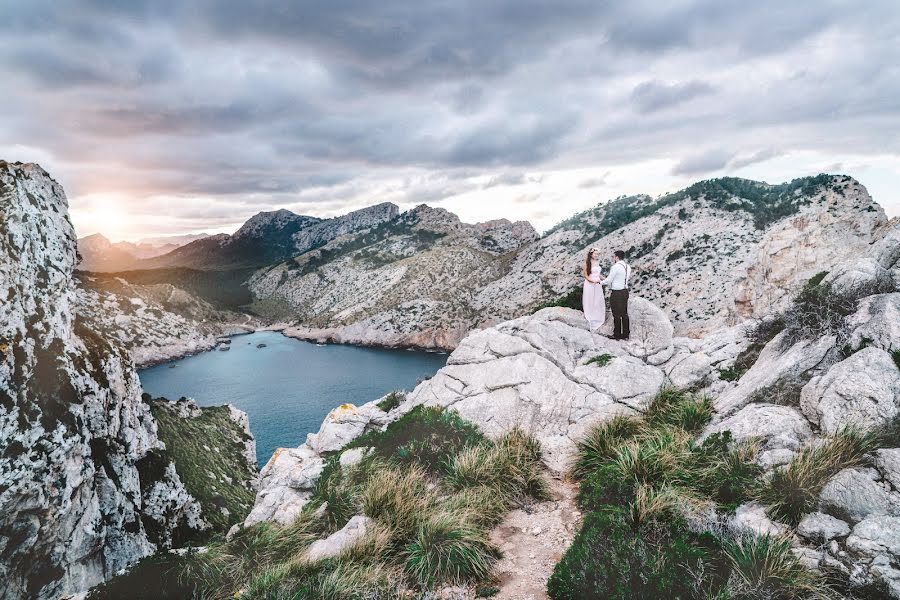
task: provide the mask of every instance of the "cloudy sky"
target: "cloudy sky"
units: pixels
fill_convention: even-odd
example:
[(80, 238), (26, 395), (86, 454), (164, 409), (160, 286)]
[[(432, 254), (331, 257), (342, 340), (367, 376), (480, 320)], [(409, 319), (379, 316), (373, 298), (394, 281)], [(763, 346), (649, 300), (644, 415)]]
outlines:
[(79, 235), (100, 231), (115, 239), (204, 231), (230, 231), (257, 211), (280, 207), (318, 216), (331, 216), (383, 200), (408, 208), (421, 203), (444, 207), (471, 221), (495, 218), (527, 219), (542, 230), (568, 215), (621, 194), (671, 192), (700, 179), (732, 175), (778, 182), (823, 171), (848, 173), (861, 180), (892, 217), (900, 214), (900, 5), (894, 0), (786, 2), (782, 0), (639, 1), (565, 0), (460, 0), (200, 1), (174, 0), (0, 1), (0, 159), (39, 162), (66, 187)]

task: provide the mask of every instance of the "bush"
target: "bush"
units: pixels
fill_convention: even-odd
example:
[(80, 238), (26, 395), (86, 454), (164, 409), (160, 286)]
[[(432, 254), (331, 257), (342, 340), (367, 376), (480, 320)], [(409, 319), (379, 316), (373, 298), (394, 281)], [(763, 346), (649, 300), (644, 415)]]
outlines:
[(536, 307), (533, 312), (536, 312), (545, 308), (556, 307), (564, 307), (578, 310), (582, 310), (583, 306), (583, 285), (578, 285), (565, 294), (553, 300), (541, 304)]
[(415, 539), (404, 548), (405, 569), (415, 581), (427, 588), (443, 584), (457, 584), (486, 579), (492, 566), (500, 553), (489, 543), (486, 533), (481, 529), (470, 524), (468, 515), (444, 511), (435, 514), (420, 524)]
[(462, 419), (456, 412), (437, 407), (427, 407), (419, 405), (396, 421), (390, 424), (384, 432), (371, 432), (359, 437), (346, 447), (373, 447), (375, 455), (404, 464), (416, 465), (433, 474), (441, 473), (449, 459), (462, 449), (485, 442), (485, 438), (476, 426)]
[(401, 404), (405, 399), (405, 394), (401, 391), (393, 391), (377, 403), (378, 408), (385, 412), (389, 412)]
[(403, 467), (390, 467), (376, 472), (368, 481), (361, 494), (362, 507), (364, 514), (394, 531), (396, 538), (406, 538), (411, 536), (434, 503), (434, 492), (430, 490), (428, 480), (424, 471), (419, 466)]
[(642, 430), (643, 424), (639, 419), (632, 417), (619, 415), (601, 423), (589, 430), (587, 436), (578, 443), (578, 449), (576, 461), (572, 471), (577, 480), (585, 477), (610, 459), (622, 443), (632, 438)]
[(698, 397), (686, 391), (671, 387), (664, 387), (656, 395), (647, 408), (644, 415), (650, 426), (670, 426), (679, 428), (690, 433), (698, 432), (712, 419), (713, 409), (711, 400), (704, 396)]
[(818, 573), (803, 566), (791, 551), (791, 539), (787, 537), (774, 537), (767, 535), (746, 537), (727, 541), (723, 544), (725, 554), (733, 568), (729, 588), (738, 598), (757, 599), (763, 600), (773, 598), (796, 599), (807, 598), (824, 600), (838, 597), (825, 583)]
[(817, 504), (820, 492), (829, 479), (841, 470), (863, 464), (865, 454), (877, 447), (878, 435), (870, 433), (862, 433), (851, 427), (838, 432), (834, 437), (819, 445), (808, 447), (799, 452), (788, 465), (776, 469), (769, 480), (759, 490), (757, 495), (760, 500), (770, 505), (770, 513), (774, 516), (796, 526), (804, 515), (812, 511)]
[(626, 600), (660, 598), (675, 599), (695, 598), (693, 572), (702, 570), (701, 564), (709, 563), (717, 544), (713, 537), (691, 534), (677, 521), (634, 530), (624, 509), (611, 509), (588, 514), (572, 545), (556, 568), (548, 583), (548, 594), (554, 600)]

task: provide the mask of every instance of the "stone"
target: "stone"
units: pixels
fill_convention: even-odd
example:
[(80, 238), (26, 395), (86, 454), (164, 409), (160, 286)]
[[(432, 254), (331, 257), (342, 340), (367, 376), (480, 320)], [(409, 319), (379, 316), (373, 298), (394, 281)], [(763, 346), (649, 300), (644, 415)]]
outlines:
[(824, 543), (833, 539), (847, 536), (851, 530), (849, 525), (845, 522), (830, 515), (819, 512), (807, 514), (797, 526), (797, 533), (802, 536), (815, 542)]
[(834, 365), (822, 377), (815, 377), (804, 386), (801, 393), (801, 408), (805, 416), (813, 423), (818, 425), (825, 433), (832, 434), (849, 425), (870, 429), (886, 424), (900, 413), (900, 373), (890, 354), (876, 347), (867, 347)]
[(848, 317), (846, 322), (851, 331), (848, 342), (848, 346), (855, 351), (867, 346), (874, 346), (890, 352), (900, 347), (900, 293), (890, 293), (873, 295), (862, 299), (856, 312)]
[(715, 400), (715, 408), (718, 413), (717, 420), (731, 415), (750, 403), (755, 393), (775, 384), (780, 380), (798, 373), (802, 373), (817, 368), (825, 359), (827, 354), (833, 349), (835, 342), (833, 337), (800, 342), (784, 350), (784, 333), (778, 335), (765, 346), (754, 365), (742, 376), (735, 387), (728, 390)]
[(305, 445), (295, 449), (278, 448), (260, 473), (259, 488), (254, 506), (244, 522), (245, 527), (264, 521), (273, 521), (283, 524), (288, 524), (294, 520), (311, 498), (315, 484), (324, 467), (324, 459)]
[(385, 424), (386, 414), (373, 403), (369, 403), (360, 407), (356, 407), (352, 404), (343, 404), (332, 410), (326, 417), (316, 434), (307, 434), (307, 445), (318, 454), (340, 450), (348, 443), (357, 437), (370, 430)]
[(892, 493), (877, 482), (879, 475), (876, 470), (867, 468), (852, 468), (843, 470), (830, 479), (823, 489), (820, 496), (820, 511), (826, 513), (853, 524), (857, 523), (871, 516), (887, 515), (900, 517), (900, 495)]
[(339, 463), (342, 468), (349, 468), (361, 462), (369, 453), (373, 449), (370, 447), (358, 447), (341, 452), (339, 459)]
[(728, 529), (736, 536), (749, 535), (760, 536), (764, 535), (777, 536), (787, 533), (789, 529), (787, 525), (774, 521), (767, 516), (766, 506), (756, 502), (751, 502), (740, 505), (728, 523)]
[(707, 355), (701, 352), (695, 352), (678, 355), (668, 361), (664, 368), (670, 383), (677, 388), (688, 389), (700, 387), (712, 373), (711, 360)]
[(847, 547), (852, 551), (871, 557), (886, 553), (896, 558), (900, 558), (900, 516), (874, 515), (862, 520), (854, 526), (851, 534), (847, 539)]
[(730, 431), (735, 441), (739, 442), (753, 438), (759, 439), (761, 443), (761, 450), (798, 450), (812, 438), (813, 434), (808, 422), (796, 409), (788, 406), (754, 403), (746, 406), (733, 415), (707, 427), (703, 433), (704, 438), (712, 434)]
[(336, 557), (362, 540), (374, 524), (373, 520), (365, 516), (358, 515), (351, 518), (343, 528), (324, 539), (318, 540), (312, 543), (304, 554), (304, 558), (310, 562), (315, 562)]
[(891, 448), (889, 449), (879, 449), (874, 452), (875, 458), (875, 467), (880, 473), (896, 490), (900, 490), (900, 448)]

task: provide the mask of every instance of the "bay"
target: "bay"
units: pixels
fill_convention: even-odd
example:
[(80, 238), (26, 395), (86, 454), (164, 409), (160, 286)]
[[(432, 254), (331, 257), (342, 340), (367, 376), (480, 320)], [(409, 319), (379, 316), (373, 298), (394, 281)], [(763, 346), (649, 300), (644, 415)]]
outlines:
[(363, 404), (398, 389), (411, 390), (419, 380), (431, 376), (446, 363), (447, 355), (420, 351), (395, 350), (338, 345), (319, 345), (286, 337), (277, 332), (259, 332), (232, 338), (229, 351), (214, 350), (140, 370), (139, 375), (145, 391), (155, 397), (165, 397), (172, 400), (185, 396), (194, 398), (200, 406), (231, 404), (248, 413), (252, 432), (256, 440), (258, 463), (263, 467), (277, 447), (296, 447), (305, 441), (307, 433), (318, 431), (321, 422), (331, 409), (343, 403)]

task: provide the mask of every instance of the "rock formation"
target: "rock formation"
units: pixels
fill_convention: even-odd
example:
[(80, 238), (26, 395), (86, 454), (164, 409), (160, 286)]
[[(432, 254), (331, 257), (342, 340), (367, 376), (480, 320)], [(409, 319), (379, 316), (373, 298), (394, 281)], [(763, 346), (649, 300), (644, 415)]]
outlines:
[(0, 162), (0, 321), (0, 440), (4, 441), (0, 461), (0, 599), (55, 598), (62, 593), (86, 589), (142, 557), (176, 542), (187, 533), (206, 526), (195, 500), (186, 492), (172, 464), (158, 460), (162, 447), (148, 406), (142, 402), (140, 384), (131, 362), (119, 345), (91, 331), (77, 313), (73, 272), (76, 261), (76, 241), (62, 188), (38, 165)]

